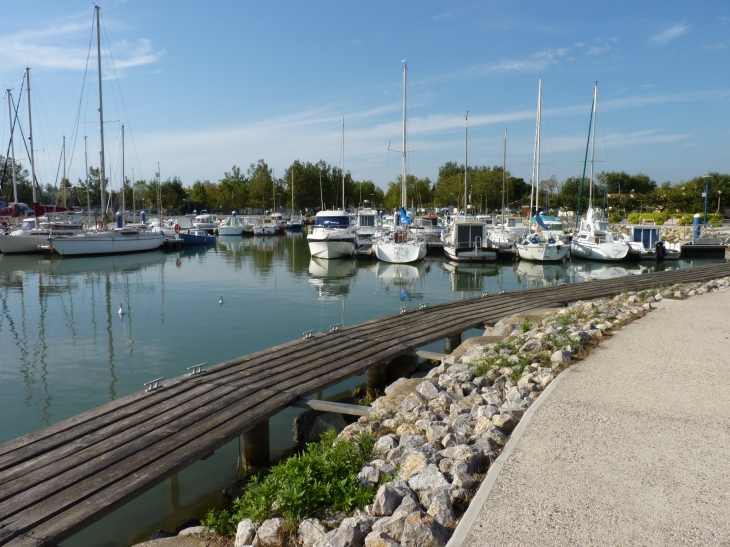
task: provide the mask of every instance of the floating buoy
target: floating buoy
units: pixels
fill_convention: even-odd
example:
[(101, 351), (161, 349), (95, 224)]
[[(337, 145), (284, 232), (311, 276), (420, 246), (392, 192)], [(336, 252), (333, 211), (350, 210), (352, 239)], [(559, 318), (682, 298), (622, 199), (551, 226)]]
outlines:
[(223, 305), (223, 298), (221, 295), (219, 298), (219, 305)]
[(119, 315), (122, 316), (125, 314), (122, 304), (120, 302), (120, 306), (118, 312)]

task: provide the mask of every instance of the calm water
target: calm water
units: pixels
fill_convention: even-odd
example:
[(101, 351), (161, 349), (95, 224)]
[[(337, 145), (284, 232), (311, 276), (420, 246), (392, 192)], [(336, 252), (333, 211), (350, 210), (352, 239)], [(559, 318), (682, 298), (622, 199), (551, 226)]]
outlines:
[[(144, 382), (159, 377), (171, 378), (184, 374), (187, 367), (204, 362), (213, 364), (294, 339), (309, 330), (323, 331), (338, 323), (350, 325), (410, 308), (476, 296), (485, 291), (494, 292), (654, 271), (656, 263), (609, 265), (574, 261), (565, 265), (542, 266), (523, 262), (474, 266), (456, 266), (437, 256), (412, 266), (397, 266), (366, 260), (311, 260), (306, 242), (300, 233), (284, 237), (220, 238), (217, 247), (169, 253), (158, 252), (112, 257), (59, 259), (37, 256), (0, 256), (0, 443), (30, 432), (141, 389)], [(172, 529), (188, 516), (200, 516), (201, 507), (220, 501), (220, 489), (237, 477), (238, 444), (234, 442), (164, 483), (65, 542), (64, 546), (126, 546), (160, 528)], [(272, 453), (275, 458), (291, 448), (291, 422), (300, 410), (288, 409), (271, 420)], [(698, 260), (667, 263), (667, 268), (686, 267), (718, 261)], [(337, 393), (363, 381), (358, 377), (325, 393)], [(121, 319), (117, 313), (121, 303), (127, 313)]]

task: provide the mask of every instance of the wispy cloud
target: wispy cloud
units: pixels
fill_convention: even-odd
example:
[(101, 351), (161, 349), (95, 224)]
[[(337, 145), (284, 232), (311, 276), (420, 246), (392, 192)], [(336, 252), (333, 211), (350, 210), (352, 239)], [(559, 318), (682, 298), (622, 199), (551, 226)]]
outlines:
[[(79, 45), (89, 43), (90, 24), (73, 21), (59, 25), (50, 25), (37, 29), (26, 29), (10, 34), (0, 35), (0, 65), (5, 69), (19, 68), (27, 66), (63, 70), (85, 70), (89, 53), (88, 49)], [(153, 63), (165, 53), (161, 50), (155, 52), (149, 39), (139, 38), (133, 41), (123, 40), (114, 42), (112, 46), (115, 64), (118, 71), (129, 68)], [(109, 51), (103, 49), (102, 55), (109, 59)]]
[(354, 39), (349, 42), (350, 45), (358, 45), (363, 43), (363, 40), (361, 39)]
[(590, 47), (586, 50), (585, 54), (590, 56), (595, 55), (595, 56), (600, 55), (609, 50), (610, 50), (610, 46), (609, 44), (605, 44), (601, 46), (594, 46)]
[(691, 30), (689, 26), (682, 24), (678, 24), (658, 34), (654, 35), (649, 38), (649, 42), (660, 46), (664, 46), (669, 42), (687, 33)]
[(434, 21), (450, 18), (454, 15), (448, 11), (447, 13), (443, 13), (432, 16), (431, 19)]
[(719, 43), (708, 45), (703, 45), (702, 47), (709, 50), (721, 50), (726, 49), (728, 44), (723, 42), (717, 42)]

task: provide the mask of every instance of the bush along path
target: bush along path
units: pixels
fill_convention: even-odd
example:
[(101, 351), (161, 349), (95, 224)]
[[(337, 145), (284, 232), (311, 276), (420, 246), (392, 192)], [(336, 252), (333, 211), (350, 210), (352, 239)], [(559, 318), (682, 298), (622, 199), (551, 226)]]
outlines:
[(274, 467), (265, 478), (251, 482), (242, 496), (234, 501), (230, 510), (209, 513), (200, 531), (235, 537), (235, 546), (276, 547), (444, 547), (477, 490), (517, 423), (540, 394), (571, 361), (580, 358), (605, 336), (649, 312), (654, 302), (667, 298), (684, 298), (730, 287), (729, 277), (701, 284), (686, 284), (618, 295), (612, 299), (576, 303), (567, 308), (503, 319), (481, 337), (469, 339), (424, 378), (402, 379), (387, 387), (385, 395), (373, 401), (371, 414), (346, 427), (338, 436), (332, 430), (302, 453)]

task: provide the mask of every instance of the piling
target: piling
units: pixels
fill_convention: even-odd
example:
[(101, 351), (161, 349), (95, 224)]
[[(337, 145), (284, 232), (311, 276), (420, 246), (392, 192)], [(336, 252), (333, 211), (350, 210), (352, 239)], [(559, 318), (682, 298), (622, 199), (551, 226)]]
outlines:
[(455, 335), (445, 338), (444, 343), (444, 353), (451, 354), (461, 343), (462, 336), (460, 332), (459, 334)]
[(270, 461), (269, 419), (266, 419), (259, 422), (250, 429), (240, 436), (241, 446), (241, 467), (248, 468), (268, 465)]
[(375, 399), (378, 395), (378, 391), (381, 395), (387, 384), (387, 363), (381, 363), (370, 368), (366, 372), (366, 391), (368, 396)]

